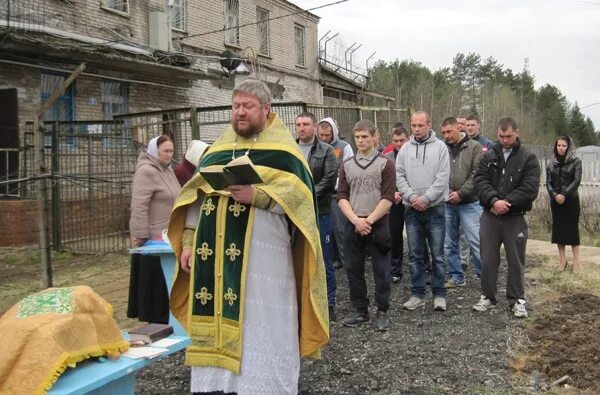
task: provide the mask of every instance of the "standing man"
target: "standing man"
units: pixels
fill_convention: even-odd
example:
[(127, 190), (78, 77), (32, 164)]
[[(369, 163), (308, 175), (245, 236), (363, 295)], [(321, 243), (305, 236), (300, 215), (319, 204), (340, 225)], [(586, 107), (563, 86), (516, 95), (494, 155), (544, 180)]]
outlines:
[(368, 247), (371, 257), (375, 286), (375, 300), (377, 307), (375, 325), (377, 330), (384, 331), (389, 330), (389, 320), (387, 314), (389, 307), (390, 285), (389, 277), (390, 273), (389, 264), (391, 243), (389, 229), (389, 219), (388, 212), (394, 201), (395, 179), (393, 162), (378, 152), (375, 146), (375, 126), (369, 120), (361, 120), (354, 126), (353, 131), (358, 152), (354, 157), (344, 161), (339, 173), (338, 203), (348, 221), (344, 236), (344, 250), (346, 254), (346, 268), (351, 302), (356, 311), (355, 315), (344, 320), (344, 326), (353, 326), (370, 321), (368, 309), (369, 303), (365, 278), (365, 255)]
[[(401, 193), (396, 190), (394, 197), (394, 203), (391, 208), (390, 213), (391, 254), (390, 258), (391, 274), (392, 283), (398, 283), (402, 281), (403, 273), (403, 251), (404, 207)], [(392, 126), (392, 138), (393, 150), (385, 155), (395, 164), (399, 150), (409, 139), (409, 133), (404, 127), (402, 123), (398, 122)]]
[(481, 282), (483, 295), (473, 309), (482, 312), (496, 306), (497, 277), (500, 260), (500, 245), (504, 245), (508, 267), (506, 295), (511, 310), (516, 317), (527, 317), (524, 295), (524, 268), (528, 228), (524, 215), (531, 210), (533, 202), (538, 196), (540, 177), (540, 167), (536, 156), (521, 145), (518, 128), (514, 119), (510, 117), (504, 117), (499, 121), (497, 131), (498, 140), (478, 164), (474, 179), (477, 193), (484, 210), (481, 219), (480, 231), (482, 264)]
[[(319, 139), (323, 142), (332, 145), (337, 162), (336, 175), (343, 162), (354, 155), (351, 145), (340, 138), (337, 124), (333, 118), (328, 117), (320, 120), (318, 126)], [(335, 243), (334, 246), (337, 253), (338, 260), (334, 264), (334, 268), (340, 268), (344, 266), (344, 258), (343, 243), (345, 226), (347, 221), (340, 209), (338, 205), (337, 196), (338, 182), (336, 179), (335, 189), (332, 195), (331, 210), (331, 214), (333, 233)]]
[(465, 133), (466, 133), (466, 117), (462, 116), (458, 116), (456, 119), (458, 123), (460, 132)]
[[(469, 260), (470, 250), (465, 234), (461, 227), (459, 231), (460, 235), (459, 242), (459, 248), (462, 270), (463, 268), (463, 272), (467, 270)], [(460, 132), (466, 134), (466, 117), (461, 115), (456, 118), (458, 123)]]
[(403, 197), (409, 249), (409, 260), (412, 286), (410, 299), (403, 305), (404, 309), (411, 311), (423, 305), (426, 292), (425, 242), (427, 241), (431, 252), (431, 286), (434, 299), (434, 309), (438, 311), (446, 311), (446, 300), (444, 252), (445, 222), (444, 203), (448, 196), (449, 174), (449, 156), (447, 147), (442, 141), (437, 139), (431, 127), (431, 119), (425, 111), (417, 111), (411, 117), (411, 125), (412, 135), (408, 143), (404, 145), (398, 154), (396, 164), (397, 188)]
[(469, 115), (466, 119), (466, 131), (469, 138), (476, 141), (481, 144), (482, 148), (484, 154), (493, 147), (493, 142), (489, 139), (484, 136), (480, 134), (480, 120), (474, 115)]
[(464, 233), (473, 258), (473, 263), (477, 274), (481, 274), (481, 261), (479, 237), (479, 226), (482, 210), (475, 193), (473, 179), (475, 167), (483, 155), (481, 145), (460, 131), (458, 122), (454, 117), (444, 119), (441, 125), (441, 131), (450, 152), (450, 177), (449, 188), (450, 192), (445, 207), (446, 234), (444, 248), (449, 278), (445, 285), (447, 289), (466, 285), (459, 252), (459, 230), (462, 229)]
[(261, 393), (294, 394), (298, 391), (300, 357), (316, 356), (327, 342), (329, 335), (325, 272), (317, 224), (314, 186), (308, 165), (292, 136), (278, 116), (271, 112), (271, 95), (266, 83), (250, 78), (233, 89), (231, 124), (202, 157), (199, 168), (211, 165), (225, 165), (234, 158), (246, 155), (254, 164), (263, 182), (255, 185), (232, 185), (225, 191), (214, 191), (198, 171), (182, 189), (172, 213), (168, 234), (181, 269), (176, 272), (170, 302), (173, 314), (185, 327), (192, 340), (192, 345), (187, 348), (185, 364), (191, 365), (191, 391), (201, 393), (219, 391), (226, 393), (251, 394)]
[(309, 112), (304, 112), (297, 116), (295, 123), (295, 129), (300, 149), (308, 163), (314, 180), (317, 202), (320, 237), (326, 271), (329, 314), (330, 321), (336, 321), (335, 306), (336, 284), (335, 270), (333, 266), (333, 242), (331, 216), (331, 201), (337, 179), (337, 163), (333, 148), (329, 145), (318, 140), (317, 135), (317, 122), (315, 116)]

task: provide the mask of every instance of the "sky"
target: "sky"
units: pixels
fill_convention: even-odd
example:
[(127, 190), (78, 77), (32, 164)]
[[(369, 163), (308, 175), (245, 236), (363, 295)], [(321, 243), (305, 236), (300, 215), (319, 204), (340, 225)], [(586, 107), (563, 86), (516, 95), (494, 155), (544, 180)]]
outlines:
[[(453, 57), (458, 53), (478, 53), (484, 59), (491, 56), (501, 64), (517, 73), (523, 69), (525, 58), (529, 59), (529, 70), (535, 77), (536, 89), (547, 83), (557, 86), (571, 103), (577, 102), (585, 115), (591, 118), (597, 130), (600, 130), (600, 0), (385, 0), (350, 0), (344, 3), (312, 11), (321, 18), (319, 25), (319, 39), (331, 29), (329, 36), (340, 33), (330, 44), (338, 40), (347, 47), (356, 42), (363, 45), (354, 53), (353, 64), (365, 69), (365, 60), (375, 51), (375, 55), (369, 62), (370, 66), (377, 60), (411, 59), (420, 62), (432, 70), (451, 66)], [(291, 0), (294, 4), (307, 9), (335, 2), (335, 0)]]

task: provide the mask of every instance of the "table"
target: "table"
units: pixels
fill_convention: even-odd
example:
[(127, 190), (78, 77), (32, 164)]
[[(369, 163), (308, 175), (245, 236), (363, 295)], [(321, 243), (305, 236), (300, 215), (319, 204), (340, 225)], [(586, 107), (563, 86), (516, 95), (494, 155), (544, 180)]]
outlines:
[[(130, 254), (137, 253), (145, 255), (160, 256), (161, 265), (168, 289), (169, 296), (170, 295), (174, 278), (176, 261), (175, 256), (169, 243), (151, 240), (141, 247), (133, 248), (129, 250)], [(179, 321), (169, 311), (169, 324), (173, 327), (175, 336), (187, 336), (187, 333)]]
[(191, 342), (189, 337), (172, 335), (168, 338), (179, 341), (167, 348), (169, 351), (153, 359), (140, 358), (134, 359), (123, 356), (116, 360), (103, 360), (93, 359), (78, 363), (76, 368), (67, 370), (57, 381), (48, 393), (50, 395), (73, 395), (88, 394), (99, 395), (103, 394), (110, 395), (135, 394), (135, 372), (170, 355), (187, 347)]

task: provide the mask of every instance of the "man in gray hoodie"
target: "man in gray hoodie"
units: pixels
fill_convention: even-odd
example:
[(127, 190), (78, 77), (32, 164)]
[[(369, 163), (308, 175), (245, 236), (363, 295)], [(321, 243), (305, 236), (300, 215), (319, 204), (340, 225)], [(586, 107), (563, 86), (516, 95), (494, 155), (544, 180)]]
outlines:
[(432, 255), (432, 273), (431, 286), (434, 299), (434, 309), (438, 311), (446, 311), (445, 265), (444, 260), (445, 219), (445, 209), (444, 205), (449, 193), (449, 176), (450, 172), (449, 153), (445, 143), (438, 139), (431, 127), (431, 118), (425, 111), (418, 111), (411, 115), (411, 138), (399, 151), (396, 161), (397, 189), (403, 195), (403, 203), (406, 207), (405, 216), (409, 250), (409, 264), (411, 276), (411, 298), (403, 305), (404, 309), (412, 311), (425, 304), (426, 269), (424, 259), (424, 245), (426, 239)]
[[(347, 142), (340, 139), (338, 127), (334, 119), (329, 116), (320, 120), (318, 126), (318, 134), (321, 141), (332, 146), (337, 162), (336, 174), (338, 172), (342, 162), (354, 155), (351, 145)], [(338, 182), (336, 179), (335, 188), (332, 196), (331, 207), (331, 217), (334, 240), (339, 260), (339, 264), (334, 263), (334, 267), (338, 268), (343, 266), (344, 261), (343, 244), (345, 224), (347, 220), (338, 206), (337, 199), (337, 192)]]

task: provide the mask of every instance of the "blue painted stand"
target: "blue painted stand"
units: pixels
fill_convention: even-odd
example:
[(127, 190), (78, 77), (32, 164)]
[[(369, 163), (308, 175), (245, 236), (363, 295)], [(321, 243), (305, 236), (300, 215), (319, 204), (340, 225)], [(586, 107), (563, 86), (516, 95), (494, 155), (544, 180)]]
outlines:
[[(129, 250), (130, 254), (137, 253), (145, 255), (160, 256), (161, 265), (168, 289), (169, 296), (171, 292), (173, 283), (176, 261), (175, 256), (171, 247), (168, 243), (159, 241), (149, 240), (143, 247), (133, 248)], [(170, 312), (169, 323), (173, 327), (175, 336), (189, 336), (178, 320)]]
[(77, 364), (76, 369), (68, 369), (57, 381), (48, 393), (50, 395), (77, 395), (81, 394), (108, 395), (135, 394), (135, 372), (140, 369), (164, 358), (187, 347), (191, 342), (190, 338), (172, 335), (168, 338), (178, 340), (178, 342), (168, 348), (169, 351), (153, 359), (140, 358), (134, 359), (123, 356), (116, 360), (102, 360), (94, 359)]

